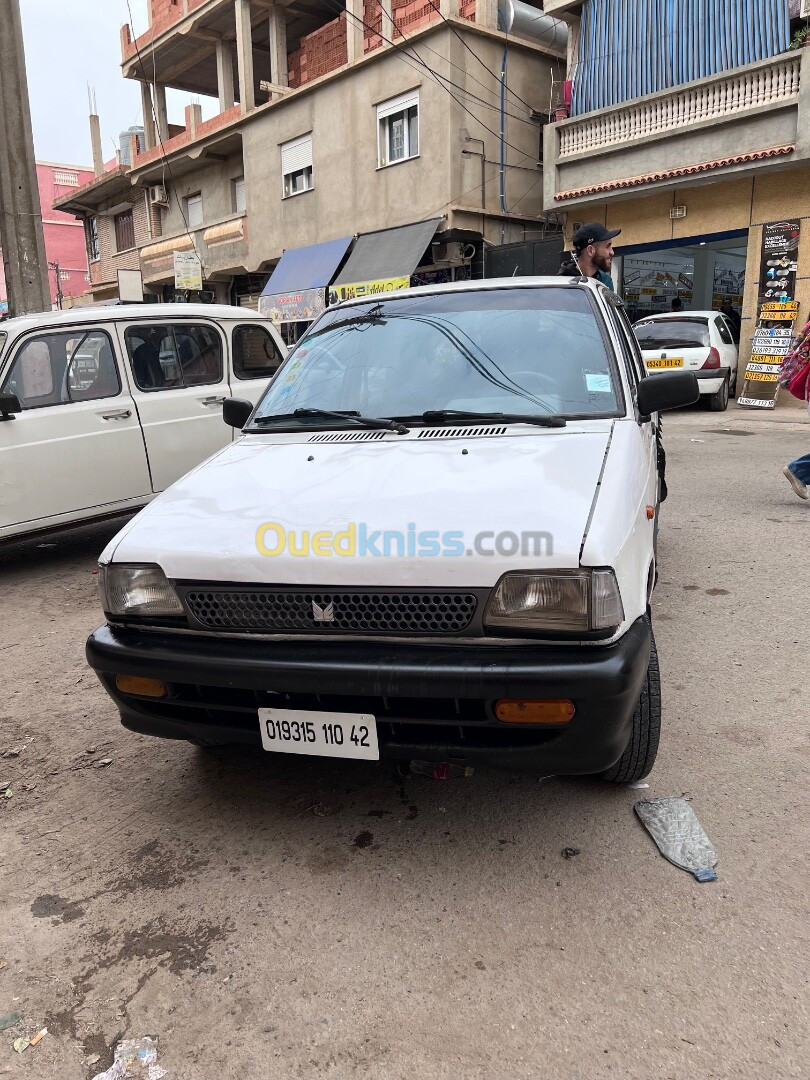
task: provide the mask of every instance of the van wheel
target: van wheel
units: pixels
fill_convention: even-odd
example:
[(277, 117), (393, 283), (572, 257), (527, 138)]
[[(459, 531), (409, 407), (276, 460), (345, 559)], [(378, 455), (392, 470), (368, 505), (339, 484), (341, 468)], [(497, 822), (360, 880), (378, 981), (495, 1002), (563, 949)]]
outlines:
[(725, 379), (720, 389), (709, 397), (709, 407), (710, 411), (724, 411), (727, 409), (729, 400), (729, 380)]
[(640, 780), (648, 775), (655, 762), (659, 742), (661, 718), (661, 686), (656, 644), (651, 630), (650, 658), (644, 684), (632, 720), (632, 731), (627, 747), (617, 763), (600, 775), (602, 779), (617, 783), (628, 783)]

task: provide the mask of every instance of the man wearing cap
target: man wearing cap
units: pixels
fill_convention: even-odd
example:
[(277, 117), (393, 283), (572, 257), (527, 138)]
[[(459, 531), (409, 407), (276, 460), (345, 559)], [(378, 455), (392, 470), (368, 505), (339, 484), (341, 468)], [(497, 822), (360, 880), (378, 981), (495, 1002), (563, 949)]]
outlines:
[(573, 253), (565, 258), (558, 272), (558, 276), (565, 276), (569, 277), (582, 276), (593, 278), (613, 289), (613, 282), (610, 272), (614, 253), (612, 243), (612, 239), (621, 233), (621, 229), (609, 230), (599, 223), (591, 223), (580, 226), (573, 235)]

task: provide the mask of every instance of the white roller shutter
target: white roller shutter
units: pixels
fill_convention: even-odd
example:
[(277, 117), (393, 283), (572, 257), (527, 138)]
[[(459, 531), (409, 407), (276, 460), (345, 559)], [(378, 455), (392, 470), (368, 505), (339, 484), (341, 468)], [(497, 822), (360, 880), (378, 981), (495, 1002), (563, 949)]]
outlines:
[(377, 106), (377, 113), (378, 121), (392, 114), (401, 112), (418, 105), (419, 101), (419, 91), (417, 89), (382, 103)]
[(286, 176), (312, 166), (312, 138), (311, 133), (281, 145), (282, 174)]

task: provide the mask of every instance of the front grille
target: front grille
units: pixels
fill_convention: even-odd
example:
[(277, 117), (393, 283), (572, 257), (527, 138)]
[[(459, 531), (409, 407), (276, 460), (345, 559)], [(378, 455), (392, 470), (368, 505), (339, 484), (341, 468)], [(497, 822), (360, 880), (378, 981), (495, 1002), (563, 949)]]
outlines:
[(478, 606), (475, 593), (396, 591), (323, 591), (214, 588), (180, 590), (187, 608), (196, 621), (207, 629), (272, 633), (304, 631), (344, 633), (382, 633), (440, 635), (459, 634), (469, 627)]

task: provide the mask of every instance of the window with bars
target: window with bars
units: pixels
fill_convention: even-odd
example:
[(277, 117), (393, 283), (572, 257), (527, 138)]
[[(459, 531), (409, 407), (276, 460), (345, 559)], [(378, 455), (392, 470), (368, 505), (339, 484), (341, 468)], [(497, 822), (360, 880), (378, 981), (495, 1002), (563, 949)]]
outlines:
[(203, 222), (203, 207), (202, 194), (199, 192), (189, 196), (185, 200), (186, 220), (188, 228), (198, 228), (202, 226)]
[(93, 262), (98, 261), (100, 257), (99, 232), (98, 229), (98, 219), (96, 215), (92, 215), (85, 220), (85, 233), (88, 261)]
[(312, 138), (311, 133), (281, 145), (281, 159), (284, 199), (313, 189), (312, 149)]
[(116, 243), (116, 250), (120, 252), (129, 250), (135, 247), (134, 219), (132, 210), (128, 210), (114, 216), (114, 227)]
[(382, 168), (418, 156), (419, 152), (419, 96), (417, 90), (393, 99), (377, 105), (378, 138), (378, 167)]
[(53, 176), (55, 185), (67, 187), (79, 187), (79, 177), (77, 172), (62, 170), (54, 170)]

